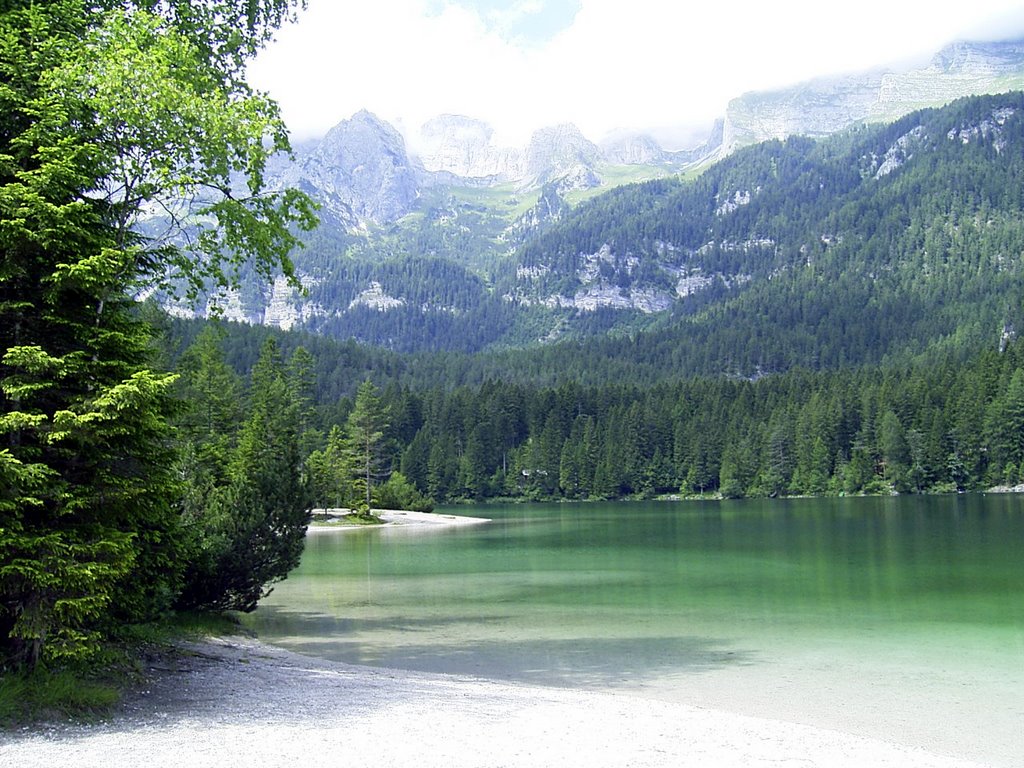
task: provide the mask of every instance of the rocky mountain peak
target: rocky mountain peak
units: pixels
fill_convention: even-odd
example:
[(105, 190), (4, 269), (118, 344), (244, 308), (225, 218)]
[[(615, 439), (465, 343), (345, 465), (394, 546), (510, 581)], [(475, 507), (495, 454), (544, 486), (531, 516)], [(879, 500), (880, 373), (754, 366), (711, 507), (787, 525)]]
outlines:
[(301, 175), (324, 197), (328, 198), (328, 205), (343, 205), (358, 219), (384, 222), (393, 220), (408, 212), (418, 195), (415, 170), (410, 160), (401, 134), (392, 126), (366, 110), (362, 110), (330, 130), (324, 138), (301, 162)]
[(526, 171), (527, 177), (540, 183), (562, 177), (570, 173), (578, 176), (580, 166), (590, 169), (601, 160), (601, 150), (586, 138), (575, 125), (567, 123), (536, 130), (533, 134), (526, 151)]
[(346, 166), (350, 166), (374, 152), (383, 152), (400, 161), (408, 161), (404, 140), (400, 133), (392, 126), (366, 110), (361, 110), (348, 119), (340, 122), (329, 131), (312, 153), (321, 160), (334, 164), (339, 162)]
[(661, 163), (665, 158), (665, 153), (657, 142), (650, 135), (633, 133), (612, 136), (602, 141), (600, 147), (604, 159), (609, 163), (621, 165), (644, 165)]
[(448, 173), (465, 178), (486, 178), (493, 177), (499, 180), (518, 179), (522, 173), (522, 153), (516, 149), (494, 146), (493, 141), (493, 128), (485, 122), (460, 115), (441, 115), (430, 120), (421, 127), (417, 142), (419, 158), (425, 170), (432, 172)]

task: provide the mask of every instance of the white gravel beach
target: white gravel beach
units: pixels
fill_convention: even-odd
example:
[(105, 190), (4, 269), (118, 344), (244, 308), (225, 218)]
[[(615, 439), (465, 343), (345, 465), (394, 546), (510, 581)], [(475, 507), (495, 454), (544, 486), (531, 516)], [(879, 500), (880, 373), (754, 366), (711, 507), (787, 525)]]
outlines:
[(460, 767), (481, 766), (732, 766), (749, 768), (786, 766), (928, 768), (964, 768), (975, 764), (914, 749), (833, 731), (620, 695), (502, 684), (475, 679), (352, 666), (305, 657), (243, 637), (184, 644), (180, 655), (156, 658), (148, 671), (149, 684), (130, 696), (112, 719), (96, 725), (61, 725), (0, 735), (0, 765), (12, 768), (171, 766), (226, 768), (233, 766)]

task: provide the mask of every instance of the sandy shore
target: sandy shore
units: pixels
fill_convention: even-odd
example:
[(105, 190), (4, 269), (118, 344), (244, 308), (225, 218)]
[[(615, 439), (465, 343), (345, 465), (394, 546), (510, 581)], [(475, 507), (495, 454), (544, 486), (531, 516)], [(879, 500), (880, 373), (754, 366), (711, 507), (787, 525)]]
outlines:
[(111, 721), (91, 726), (53, 726), (41, 732), (0, 733), (0, 765), (22, 768), (138, 766), (179, 766), (221, 768), (236, 766), (368, 767), (571, 766), (773, 767), (786, 766), (928, 768), (964, 768), (975, 764), (839, 732), (618, 695), (501, 684), (474, 679), (360, 667), (307, 658), (242, 637), (185, 645), (180, 656), (154, 658), (148, 671), (149, 684), (131, 696)]

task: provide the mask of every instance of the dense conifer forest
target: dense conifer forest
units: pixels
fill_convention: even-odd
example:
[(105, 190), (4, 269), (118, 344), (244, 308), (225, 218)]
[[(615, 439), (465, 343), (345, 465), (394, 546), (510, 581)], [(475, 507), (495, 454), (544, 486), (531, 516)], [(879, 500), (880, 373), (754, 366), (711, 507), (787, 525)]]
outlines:
[[(822, 494), (956, 492), (1024, 481), (1024, 365), (1020, 343), (991, 347), (966, 359), (951, 354), (921, 362), (827, 370), (796, 369), (755, 379), (664, 376), (648, 385), (613, 376), (597, 384), (581, 384), (562, 374), (559, 384), (529, 382), (525, 372), (472, 385), (428, 386), (414, 372), (416, 361), (321, 340), (310, 357), (312, 402), (306, 444), (317, 447), (313, 464), (321, 467), (330, 432), (344, 428), (355, 401), (355, 387), (369, 375), (376, 381), (383, 427), (379, 450), (382, 482), (392, 470), (434, 502), (504, 498), (537, 499), (596, 499), (711, 494), (729, 497)], [(222, 335), (222, 349), (244, 370), (246, 338), (280, 334), (234, 325)], [(343, 479), (315, 501), (319, 507), (353, 499), (354, 474), (340, 469)], [(536, 363), (540, 382), (552, 376)], [(324, 360), (340, 363), (332, 373)]]

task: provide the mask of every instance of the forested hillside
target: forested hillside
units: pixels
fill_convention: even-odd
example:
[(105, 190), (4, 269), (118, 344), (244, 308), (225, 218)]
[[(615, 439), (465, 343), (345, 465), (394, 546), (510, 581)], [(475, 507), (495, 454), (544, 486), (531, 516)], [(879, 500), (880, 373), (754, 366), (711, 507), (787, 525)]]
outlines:
[[(585, 345), (579, 369), (613, 367), (627, 359), (645, 376), (648, 367), (691, 373), (753, 376), (797, 365), (814, 368), (895, 360), (935, 346), (958, 353), (997, 341), (1004, 328), (1018, 327), (1022, 239), (1021, 192), (1024, 181), (1024, 96), (1011, 94), (964, 99), (944, 108), (914, 113), (890, 125), (864, 127), (820, 141), (799, 137), (741, 149), (692, 180), (664, 179), (618, 188), (570, 208), (552, 187), (534, 209), (512, 206), (492, 189), (430, 194), (421, 201), (421, 211), (364, 237), (321, 228), (293, 258), (308, 294), (295, 297), (284, 284), (243, 289), (240, 309), (257, 320), (404, 352), (442, 351), (471, 353), (533, 348), (564, 340)], [(498, 373), (490, 362), (471, 362), (477, 378)], [(571, 365), (575, 347), (560, 347), (555, 355)]]
[[(518, 255), (531, 280), (515, 282), (522, 297), (577, 296), (589, 290), (587, 254), (601, 253), (598, 281), (624, 292), (661, 290), (692, 291), (667, 310), (662, 332), (639, 340), (647, 358), (671, 357), (677, 371), (749, 375), (794, 366), (820, 367), (881, 361), (937, 345), (961, 350), (996, 341), (1004, 328), (1017, 326), (1024, 246), (1021, 207), (1024, 165), (1024, 102), (1020, 94), (963, 100), (947, 108), (916, 113), (890, 126), (867, 128), (819, 143), (804, 138), (763, 144), (736, 153), (692, 182), (662, 181), (619, 189), (573, 211), (559, 225), (524, 247)], [(622, 354), (622, 346), (613, 342), (608, 354)]]

